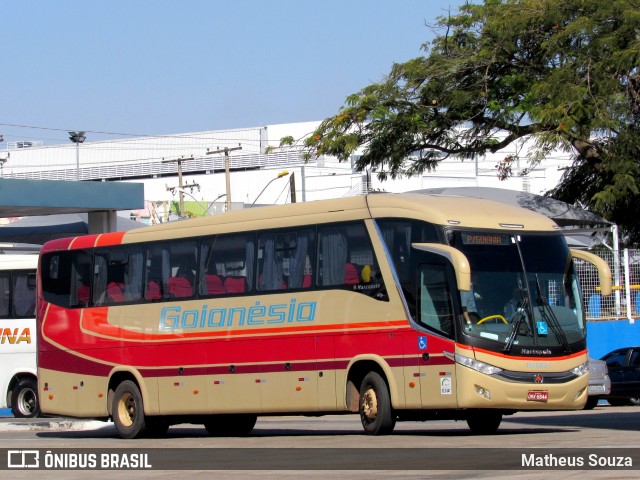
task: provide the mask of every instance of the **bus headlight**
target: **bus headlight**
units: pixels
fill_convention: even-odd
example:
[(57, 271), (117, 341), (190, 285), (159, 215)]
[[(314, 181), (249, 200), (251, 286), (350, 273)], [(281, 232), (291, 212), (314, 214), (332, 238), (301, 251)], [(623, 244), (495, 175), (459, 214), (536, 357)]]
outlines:
[(494, 375), (499, 373), (503, 371), (502, 369), (494, 366), (457, 353), (456, 354), (452, 354), (448, 352), (444, 352), (445, 356), (458, 363), (484, 374), (489, 375)]
[(588, 362), (586, 362), (572, 369), (571, 370), (572, 373), (579, 377), (589, 372)]

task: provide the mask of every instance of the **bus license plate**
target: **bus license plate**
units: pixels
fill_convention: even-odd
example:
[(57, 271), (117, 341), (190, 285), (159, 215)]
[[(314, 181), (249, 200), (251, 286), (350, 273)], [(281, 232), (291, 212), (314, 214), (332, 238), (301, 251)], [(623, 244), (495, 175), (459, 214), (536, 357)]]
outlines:
[(527, 401), (547, 402), (548, 400), (548, 391), (529, 391), (527, 395)]

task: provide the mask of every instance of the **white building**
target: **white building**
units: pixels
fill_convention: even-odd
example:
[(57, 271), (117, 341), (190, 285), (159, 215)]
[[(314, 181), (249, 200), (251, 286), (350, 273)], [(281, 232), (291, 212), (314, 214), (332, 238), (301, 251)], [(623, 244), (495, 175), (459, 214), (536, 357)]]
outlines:
[[(400, 192), (429, 188), (463, 186), (495, 187), (541, 194), (558, 184), (564, 168), (570, 165), (569, 154), (558, 152), (522, 177), (519, 173), (526, 167), (525, 160), (514, 168), (514, 176), (502, 182), (498, 179), (496, 166), (507, 156), (515, 154), (515, 146), (474, 162), (449, 159), (442, 162), (435, 171), (411, 178), (379, 181), (375, 173), (355, 172), (351, 162), (338, 162), (335, 158), (323, 156), (305, 163), (300, 147), (278, 149), (281, 137), (292, 136), (301, 145), (302, 139), (316, 128), (320, 122), (305, 122), (232, 130), (204, 132), (92, 142), (89, 135), (85, 143), (46, 146), (41, 143), (28, 140), (6, 144), (0, 155), (1, 174), (4, 178), (142, 182), (149, 211), (144, 216), (156, 221), (164, 221), (168, 218), (168, 206), (180, 198), (178, 171), (182, 171), (183, 196), (187, 210), (199, 204), (196, 214), (201, 214), (206, 209), (213, 214), (223, 211), (226, 206), (226, 182), (224, 148), (228, 149), (230, 174), (231, 209), (246, 208), (253, 204), (283, 204), (291, 201), (291, 185), (295, 186), (296, 201), (308, 201), (361, 194), (369, 190)], [(526, 158), (526, 144), (520, 147), (520, 158)]]

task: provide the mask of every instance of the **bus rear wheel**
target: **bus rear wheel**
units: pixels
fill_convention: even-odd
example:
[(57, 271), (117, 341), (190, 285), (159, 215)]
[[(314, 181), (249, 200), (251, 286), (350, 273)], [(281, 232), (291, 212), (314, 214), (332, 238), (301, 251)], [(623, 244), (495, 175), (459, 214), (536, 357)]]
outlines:
[(119, 384), (115, 391), (112, 406), (112, 415), (114, 424), (119, 435), (125, 439), (130, 439), (140, 437), (145, 429), (145, 417), (142, 396), (138, 387), (134, 382), (127, 380)]
[(204, 425), (207, 431), (210, 435), (217, 436), (245, 436), (250, 434), (256, 424), (257, 416), (252, 414), (222, 414), (218, 415), (210, 415), (204, 423)]
[(496, 433), (502, 421), (502, 413), (494, 410), (476, 410), (468, 412), (467, 423), (473, 434), (482, 435), (491, 435)]
[(40, 413), (40, 409), (37, 392), (37, 384), (35, 380), (29, 378), (25, 378), (17, 382), (12, 391), (11, 406), (12, 414), (17, 418), (33, 418), (38, 417)]
[(372, 435), (383, 435), (390, 434), (394, 429), (396, 419), (392, 409), (389, 391), (386, 383), (382, 377), (376, 372), (369, 372), (363, 380), (360, 389), (360, 394), (359, 409), (361, 420), (365, 433)]

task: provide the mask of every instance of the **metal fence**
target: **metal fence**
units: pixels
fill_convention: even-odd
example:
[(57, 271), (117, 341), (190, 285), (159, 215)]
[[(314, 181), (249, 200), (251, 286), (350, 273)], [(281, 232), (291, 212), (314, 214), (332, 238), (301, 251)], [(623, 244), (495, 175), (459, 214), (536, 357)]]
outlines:
[(587, 315), (587, 319), (592, 321), (617, 319), (640, 320), (640, 250), (625, 249), (618, 251), (602, 250), (595, 253), (606, 261), (611, 268), (613, 284), (613, 293), (608, 296), (602, 296), (600, 292), (597, 271), (592, 265), (582, 261), (576, 261), (576, 267), (581, 282)]

